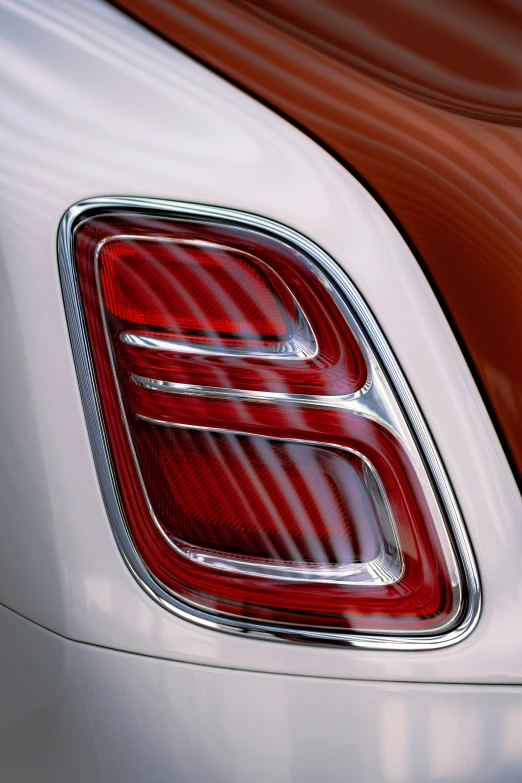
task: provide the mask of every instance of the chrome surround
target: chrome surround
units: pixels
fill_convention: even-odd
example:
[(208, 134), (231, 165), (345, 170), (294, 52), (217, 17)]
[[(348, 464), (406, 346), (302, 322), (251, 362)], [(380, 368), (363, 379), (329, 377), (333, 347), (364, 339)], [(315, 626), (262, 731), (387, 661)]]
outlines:
[[(481, 605), (480, 583), (471, 547), (455, 496), (424, 420), (396, 360), (379, 327), (358, 291), (335, 261), (310, 240), (288, 227), (262, 217), (230, 209), (158, 199), (123, 197), (101, 197), (80, 202), (69, 209), (62, 218), (58, 234), (58, 257), (64, 302), (74, 359), (94, 458), (109, 519), (120, 550), (131, 572), (146, 591), (165, 608), (182, 618), (212, 629), (269, 639), (348, 645), (361, 648), (396, 650), (419, 650), (446, 647), (468, 636), (478, 621)], [(425, 475), (423, 486), (434, 515), (448, 563), (454, 562), (454, 592), (462, 585), (466, 601), (458, 606), (456, 618), (432, 634), (345, 632), (323, 629), (286, 628), (217, 615), (177, 599), (151, 576), (137, 553), (126, 525), (106, 441), (73, 255), (74, 230), (82, 219), (123, 210), (147, 211), (157, 216), (212, 219), (262, 231), (295, 247), (313, 260), (311, 267), (337, 301), (341, 303), (350, 325), (354, 325), (370, 364), (370, 378), (364, 389), (354, 395), (327, 398), (295, 397), (306, 403), (338, 406), (340, 402), (354, 411), (379, 420), (401, 438), (420, 476)], [(389, 407), (383, 406), (379, 390), (391, 386), (397, 398)], [(222, 391), (189, 387), (177, 390), (192, 393), (210, 393)], [(256, 394), (257, 399), (267, 398)]]

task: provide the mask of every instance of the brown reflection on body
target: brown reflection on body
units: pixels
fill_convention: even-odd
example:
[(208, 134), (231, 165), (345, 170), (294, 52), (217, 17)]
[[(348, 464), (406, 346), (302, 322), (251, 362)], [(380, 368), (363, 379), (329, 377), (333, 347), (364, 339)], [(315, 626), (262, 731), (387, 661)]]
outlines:
[(289, 116), (325, 142), (364, 177), (393, 212), (413, 242), (435, 281), (466, 345), (518, 465), (522, 470), (522, 356), (522, 153), (522, 6), (514, 2), (466, 0), (375, 0), (368, 2), (321, 0), (257, 0), (120, 0), (119, 5)]
[(231, 5), (244, 9), (329, 56), (422, 100), (470, 116), (519, 125), (522, 118), (522, 5), (514, 2), (466, 0), (291, 0), (231, 0)]

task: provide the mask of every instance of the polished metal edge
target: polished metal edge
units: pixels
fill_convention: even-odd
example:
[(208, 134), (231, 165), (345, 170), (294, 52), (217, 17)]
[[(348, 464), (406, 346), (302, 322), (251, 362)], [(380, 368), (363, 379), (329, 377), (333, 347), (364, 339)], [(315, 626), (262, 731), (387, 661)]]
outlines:
[[(358, 290), (334, 260), (313, 242), (291, 228), (266, 218), (237, 210), (170, 200), (114, 196), (84, 200), (69, 208), (60, 222), (57, 244), (58, 260), (66, 317), (88, 431), (101, 489), (109, 520), (122, 555), (131, 572), (146, 592), (165, 608), (179, 617), (208, 628), (257, 638), (387, 650), (431, 650), (449, 646), (466, 638), (478, 623), (481, 607), (481, 592), (479, 578), (471, 546), (458, 505), (441, 460), (413, 395), (383, 334)], [(230, 222), (252, 229), (258, 229), (290, 244), (313, 259), (342, 292), (354, 312), (385, 370), (405, 413), (431, 474), (449, 525), (449, 532), (459, 559), (467, 595), (466, 607), (455, 626), (441, 632), (416, 636), (408, 635), (286, 628), (215, 615), (177, 599), (153, 578), (136, 551), (125, 520), (107, 444), (96, 386), (94, 371), (74, 261), (74, 229), (82, 219), (105, 212), (114, 212), (120, 210), (145, 210), (171, 217), (211, 219)]]
[(268, 345), (266, 350), (256, 349), (258, 350), (236, 349), (232, 347), (205, 348), (197, 344), (165, 337), (159, 337), (141, 334), (137, 332), (123, 331), (118, 338), (125, 344), (141, 348), (194, 355), (232, 357), (241, 358), (261, 358), (273, 361), (283, 359), (293, 361), (297, 360), (301, 361), (313, 358), (316, 353), (316, 349), (312, 341), (307, 341), (297, 338), (293, 338), (277, 346)]
[(308, 405), (315, 404), (322, 407), (337, 407), (345, 401), (356, 400), (364, 395), (368, 387), (364, 387), (351, 394), (340, 396), (329, 396), (290, 394), (286, 392), (272, 392), (208, 386), (193, 384), (188, 384), (162, 380), (139, 375), (132, 373), (131, 378), (136, 385), (146, 389), (172, 394), (181, 394), (228, 399), (233, 400), (282, 401), (302, 402)]

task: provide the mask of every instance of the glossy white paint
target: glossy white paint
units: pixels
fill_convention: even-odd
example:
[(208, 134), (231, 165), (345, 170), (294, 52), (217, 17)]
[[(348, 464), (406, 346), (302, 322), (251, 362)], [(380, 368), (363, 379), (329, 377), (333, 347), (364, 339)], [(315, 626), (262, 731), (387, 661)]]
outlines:
[(102, 649), (65, 640), (24, 620), (5, 609), (0, 611), (0, 620), (8, 636), (0, 648), (0, 775), (10, 783), (91, 783), (95, 782), (212, 783), (303, 783), (361, 781), (365, 783), (517, 783), (522, 777), (522, 689), (512, 686), (477, 686), (343, 681), (226, 670), (167, 661)]
[[(99, 0), (4, 0), (0, 7), (0, 121), (2, 169), (0, 195), (0, 489), (2, 500), (0, 602), (65, 637), (143, 654), (222, 667), (352, 679), (522, 683), (522, 624), (518, 621), (522, 587), (522, 518), (520, 498), (493, 428), (449, 328), (424, 277), (395, 228), (363, 188), (327, 154), (290, 125)], [(433, 433), (460, 502), (476, 554), (483, 584), (484, 606), (480, 624), (468, 640), (444, 651), (401, 653), (309, 647), (239, 638), (203, 629), (172, 616), (143, 593), (120, 557), (103, 507), (87, 435), (64, 316), (56, 259), (56, 231), (62, 214), (73, 203), (85, 198), (113, 194), (148, 196), (215, 204), (257, 212), (294, 227), (326, 249), (346, 270), (369, 303), (397, 355)]]

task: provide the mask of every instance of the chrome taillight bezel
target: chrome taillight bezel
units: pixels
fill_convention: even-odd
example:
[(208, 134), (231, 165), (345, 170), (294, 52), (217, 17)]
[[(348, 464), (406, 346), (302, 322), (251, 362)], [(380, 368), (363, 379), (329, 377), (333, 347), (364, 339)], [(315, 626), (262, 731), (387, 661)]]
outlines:
[[(394, 356), (375, 319), (356, 288), (335, 262), (315, 244), (294, 230), (265, 218), (234, 210), (166, 200), (123, 197), (102, 197), (80, 202), (66, 212), (60, 225), (58, 239), (58, 257), (66, 313), (75, 363), (96, 467), (109, 519), (118, 545), (129, 568), (142, 587), (164, 607), (179, 616), (210, 628), (270, 638), (286, 639), (384, 649), (420, 650), (446, 646), (460, 640), (469, 634), (478, 620), (481, 603), (480, 583), (471, 547), (454, 493), (423, 417)], [(104, 428), (73, 254), (74, 229), (87, 218), (124, 209), (171, 217), (220, 220), (248, 228), (258, 229), (294, 247), (309, 256), (324, 275), (323, 284), (339, 290), (349, 319), (362, 343), (366, 344), (368, 358), (374, 352), (395, 393), (427, 470), (442, 512), (440, 517), (454, 554), (457, 572), (451, 577), (461, 582), (463, 598), (457, 620), (448, 628), (432, 634), (377, 634), (277, 627), (216, 615), (177, 599), (152, 576), (139, 556), (128, 530), (118, 492)], [(242, 392), (261, 398), (264, 393)], [(361, 394), (353, 395), (355, 404)], [(309, 396), (306, 401), (313, 404)]]

